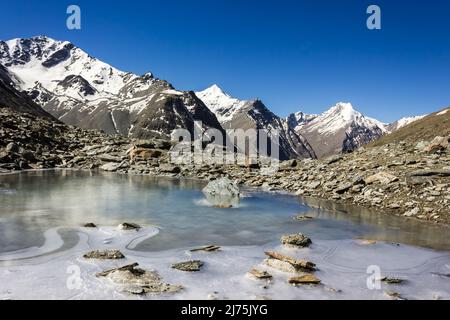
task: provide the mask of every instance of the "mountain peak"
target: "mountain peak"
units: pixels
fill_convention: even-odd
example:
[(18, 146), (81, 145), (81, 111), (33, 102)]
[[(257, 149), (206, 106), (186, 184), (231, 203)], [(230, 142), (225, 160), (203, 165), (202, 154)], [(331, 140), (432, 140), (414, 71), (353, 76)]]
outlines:
[(202, 95), (217, 96), (215, 97), (225, 96), (229, 97), (229, 95), (224, 92), (217, 84), (213, 84), (213, 85), (204, 90), (199, 92), (200, 93), (204, 94)]

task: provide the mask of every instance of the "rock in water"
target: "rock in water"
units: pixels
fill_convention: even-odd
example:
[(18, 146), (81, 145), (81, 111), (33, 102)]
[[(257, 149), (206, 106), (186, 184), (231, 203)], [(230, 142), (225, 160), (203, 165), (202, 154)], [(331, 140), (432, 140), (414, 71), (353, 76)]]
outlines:
[(237, 206), (239, 202), (240, 194), (237, 184), (228, 179), (226, 177), (211, 181), (203, 190), (203, 194), (204, 193), (209, 203), (216, 207), (223, 208), (228, 208)]
[[(284, 255), (280, 253), (272, 251), (266, 251), (265, 254), (270, 258), (266, 259), (266, 264), (279, 269), (283, 271), (290, 272), (302, 271), (307, 272), (316, 271), (316, 265), (309, 261), (301, 259), (297, 259), (289, 256)], [(280, 268), (276, 267), (280, 265)]]
[(210, 252), (217, 251), (221, 248), (219, 246), (213, 245), (210, 245), (202, 247), (198, 248), (196, 248), (189, 250), (192, 252), (201, 251)]
[(296, 234), (288, 235), (286, 235), (281, 238), (281, 243), (288, 246), (295, 247), (308, 247), (312, 242), (310, 238), (300, 233)]
[(93, 223), (87, 223), (83, 225), (85, 226), (83, 227), (88, 228), (97, 228), (97, 226)]
[(95, 250), (97, 251), (92, 251), (85, 254), (83, 257), (87, 259), (122, 259), (126, 257), (118, 250), (107, 250), (101, 251)]
[(121, 230), (137, 230), (137, 232), (140, 228), (141, 230), (141, 226), (137, 224), (133, 223), (131, 223), (125, 222), (121, 224), (117, 227)]
[(320, 284), (321, 280), (319, 279), (315, 276), (311, 274), (307, 274), (303, 275), (290, 278), (288, 281), (289, 283), (297, 285), (298, 284)]
[(384, 277), (380, 279), (382, 280), (381, 281), (386, 283), (389, 284), (400, 284), (404, 282), (405, 282), (405, 280), (398, 278), (394, 278)]
[(261, 270), (254, 268), (249, 271), (249, 274), (258, 279), (271, 279), (272, 277), (272, 275), (266, 271)]
[(122, 267), (108, 270), (97, 274), (97, 277), (106, 277), (119, 286), (122, 291), (128, 292), (134, 294), (159, 293), (173, 293), (181, 290), (183, 286), (165, 284), (157, 272), (152, 272), (137, 268), (138, 264), (135, 263), (128, 265)]
[(183, 271), (193, 272), (200, 271), (200, 269), (203, 265), (204, 264), (202, 261), (198, 260), (192, 260), (190, 261), (189, 261), (177, 263), (172, 264), (172, 268)]

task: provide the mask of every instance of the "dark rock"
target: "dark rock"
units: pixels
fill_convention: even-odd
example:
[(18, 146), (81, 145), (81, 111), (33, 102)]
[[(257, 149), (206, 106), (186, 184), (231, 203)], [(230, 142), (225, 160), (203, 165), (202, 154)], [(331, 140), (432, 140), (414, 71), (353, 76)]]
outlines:
[(201, 261), (199, 260), (192, 260), (188, 261), (177, 263), (172, 264), (172, 268), (183, 271), (192, 272), (200, 271), (200, 268), (205, 264)]
[(119, 225), (118, 228), (122, 230), (137, 230), (141, 229), (141, 226), (135, 223), (130, 223), (126, 222)]
[(338, 194), (342, 194), (346, 192), (352, 188), (352, 184), (350, 183), (346, 183), (341, 185), (336, 189), (333, 191)]
[(97, 251), (91, 251), (82, 256), (87, 259), (122, 259), (126, 257), (118, 250), (105, 250), (101, 251), (95, 250)]
[(297, 247), (308, 247), (312, 242), (310, 238), (300, 233), (296, 234), (288, 235), (286, 235), (281, 238), (281, 243), (285, 245)]
[(209, 245), (207, 246), (206, 246), (198, 248), (193, 249), (189, 250), (192, 252), (201, 251), (211, 252), (212, 251), (216, 251), (220, 249), (220, 247), (215, 245)]
[(93, 223), (87, 223), (83, 226), (86, 228), (97, 228), (97, 226)]

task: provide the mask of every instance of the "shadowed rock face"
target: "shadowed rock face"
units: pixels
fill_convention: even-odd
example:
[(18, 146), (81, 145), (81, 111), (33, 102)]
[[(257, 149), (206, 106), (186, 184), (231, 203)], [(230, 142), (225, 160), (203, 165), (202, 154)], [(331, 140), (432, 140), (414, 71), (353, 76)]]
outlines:
[(96, 93), (96, 89), (91, 86), (87, 80), (80, 76), (76, 75), (69, 75), (63, 80), (58, 83), (57, 89), (61, 90), (61, 91), (76, 87), (80, 93), (84, 96), (93, 95)]
[(73, 44), (69, 43), (64, 46), (63, 49), (61, 49), (53, 53), (46, 61), (42, 62), (42, 66), (49, 68), (50, 68), (70, 58), (70, 50), (74, 48)]
[(15, 111), (20, 112), (29, 113), (37, 116), (44, 117), (50, 119), (54, 119), (50, 114), (43, 110), (40, 106), (33, 102), (31, 98), (15, 89), (11, 84), (13, 83), (11, 76), (3, 65), (0, 64), (0, 108), (8, 108)]
[(279, 156), (280, 160), (285, 160), (297, 158), (315, 158), (315, 153), (304, 137), (299, 134), (288, 125), (287, 121), (278, 117), (266, 107), (262, 101), (258, 100), (241, 100), (233, 98), (221, 90), (216, 84), (209, 88), (196, 94), (215, 114), (222, 126), (226, 129), (240, 129), (244, 130), (253, 129), (258, 130), (263, 129), (267, 131), (269, 135), (269, 139), (268, 144), (270, 145), (271, 133), (277, 131), (279, 135), (279, 142), (277, 145), (279, 149)]

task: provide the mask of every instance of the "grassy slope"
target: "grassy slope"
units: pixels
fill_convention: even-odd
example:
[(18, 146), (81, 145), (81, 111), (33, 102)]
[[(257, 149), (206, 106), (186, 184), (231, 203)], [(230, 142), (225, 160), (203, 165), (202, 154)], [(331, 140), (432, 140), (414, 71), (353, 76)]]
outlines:
[[(450, 107), (449, 107), (437, 112), (431, 114), (424, 118), (410, 124), (390, 134), (384, 136), (378, 140), (366, 145), (369, 147), (380, 146), (401, 141), (406, 141), (412, 143), (418, 142), (422, 140), (429, 141), (438, 136), (450, 136)], [(448, 111), (443, 114), (442, 113), (446, 110)]]

